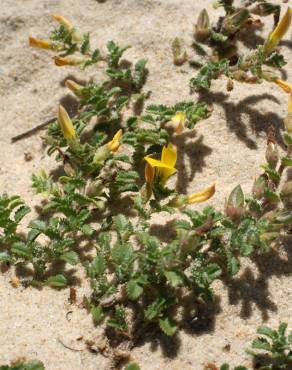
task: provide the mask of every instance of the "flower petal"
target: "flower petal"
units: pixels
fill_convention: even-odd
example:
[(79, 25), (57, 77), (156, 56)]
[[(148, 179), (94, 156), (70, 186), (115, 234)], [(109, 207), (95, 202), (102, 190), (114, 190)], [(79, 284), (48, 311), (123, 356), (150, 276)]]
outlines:
[(174, 168), (177, 160), (177, 151), (175, 147), (170, 143), (169, 142), (168, 146), (164, 146), (162, 150), (161, 159), (164, 165), (170, 168)]
[(153, 158), (149, 157), (144, 157), (144, 158), (149, 164), (151, 166), (154, 168), (156, 167), (159, 168), (163, 168), (172, 169), (172, 167), (170, 166), (168, 166), (160, 160), (157, 160)]
[(72, 141), (72, 140), (76, 139), (76, 132), (73, 125), (71, 120), (67, 112), (63, 106), (61, 105), (59, 106), (58, 115), (58, 121), (62, 130), (64, 136), (66, 140)]
[(264, 46), (264, 49), (266, 53), (270, 52), (277, 46), (280, 41), (284, 36), (288, 30), (290, 26), (292, 18), (292, 9), (288, 8), (285, 14), (278, 24), (276, 28), (270, 34)]
[(213, 196), (215, 192), (215, 184), (205, 189), (200, 192), (189, 195), (187, 200), (188, 204), (192, 204), (199, 203), (203, 202), (207, 200)]
[(280, 79), (276, 79), (275, 82), (275, 83), (282, 88), (285, 92), (290, 93), (292, 92), (292, 85)]

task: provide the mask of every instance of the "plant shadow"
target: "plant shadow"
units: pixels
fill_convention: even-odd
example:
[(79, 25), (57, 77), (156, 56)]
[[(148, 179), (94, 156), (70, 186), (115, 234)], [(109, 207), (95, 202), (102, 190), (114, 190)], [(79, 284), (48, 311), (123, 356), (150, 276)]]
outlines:
[(207, 97), (203, 97), (207, 103), (221, 106), (224, 110), (225, 120), (230, 131), (234, 133), (239, 140), (245, 143), (247, 147), (254, 150), (258, 148), (256, 140), (248, 134), (248, 128), (243, 120), (242, 115), (248, 116), (250, 128), (257, 138), (261, 132), (266, 133), (269, 127), (273, 127), (275, 130), (277, 142), (281, 147), (285, 147), (281, 136), (282, 118), (278, 114), (271, 112), (261, 113), (254, 105), (261, 101), (266, 100), (278, 103), (280, 101), (271, 94), (267, 93), (256, 95), (251, 95), (236, 103), (229, 101), (229, 95), (220, 92), (216, 93), (210, 91)]

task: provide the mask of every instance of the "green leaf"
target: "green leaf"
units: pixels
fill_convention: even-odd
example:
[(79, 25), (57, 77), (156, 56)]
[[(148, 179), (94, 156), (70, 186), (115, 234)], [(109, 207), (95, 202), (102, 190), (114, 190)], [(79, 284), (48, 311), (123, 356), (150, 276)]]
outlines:
[(60, 258), (62, 260), (63, 260), (68, 263), (72, 265), (76, 265), (79, 261), (79, 257), (77, 253), (74, 251), (67, 251), (69, 252), (65, 252)]
[(240, 266), (239, 262), (237, 258), (233, 256), (229, 256), (228, 258), (227, 256), (227, 267), (228, 273), (232, 276), (236, 275), (238, 273)]
[(184, 281), (182, 275), (177, 272), (173, 271), (165, 271), (164, 274), (171, 286), (174, 288), (178, 286), (183, 284)]
[(103, 256), (99, 255), (96, 255), (92, 262), (90, 266), (90, 275), (93, 277), (97, 277), (103, 275), (106, 269), (106, 262)]
[(263, 338), (258, 338), (252, 342), (252, 348), (264, 350), (269, 351), (271, 350), (271, 346), (267, 339)]
[(190, 81), (190, 87), (193, 88), (201, 88), (208, 89), (210, 88), (212, 79), (216, 79), (217, 78), (222, 74), (224, 74), (228, 76), (229, 72), (229, 62), (227, 59), (223, 59), (218, 62), (209, 62), (204, 65), (203, 66), (200, 70), (196, 77), (192, 78)]
[(57, 275), (49, 277), (47, 280), (47, 284), (51, 286), (51, 287), (58, 288), (62, 288), (67, 286), (67, 280), (64, 275), (60, 274), (57, 274)]
[(30, 252), (27, 246), (24, 242), (14, 242), (11, 249), (12, 253), (20, 257), (28, 258), (30, 256)]
[(275, 337), (275, 333), (276, 335), (275, 331), (270, 328), (265, 326), (262, 326), (258, 328), (257, 331), (258, 334), (264, 335), (272, 339), (276, 338)]
[(162, 331), (168, 336), (170, 336), (174, 335), (177, 329), (177, 326), (168, 319), (170, 318), (165, 318), (163, 319), (159, 319), (159, 326)]
[(14, 219), (17, 223), (21, 221), (24, 216), (30, 212), (30, 208), (27, 206), (23, 206), (18, 209), (17, 210), (14, 215)]
[(102, 307), (98, 306), (93, 306), (91, 309), (91, 313), (93, 317), (94, 321), (98, 322), (98, 323), (102, 321), (104, 317), (104, 315)]
[(286, 157), (282, 157), (281, 160), (282, 165), (289, 167), (292, 167), (292, 158)]
[(0, 252), (0, 262), (8, 262), (12, 259), (11, 258), (8, 254), (7, 252)]
[(286, 145), (292, 145), (292, 137), (289, 133), (285, 132), (283, 135), (283, 138)]
[(133, 300), (136, 300), (142, 295), (143, 291), (143, 287), (135, 280), (130, 280), (127, 285), (127, 289), (126, 287), (128, 297)]
[(125, 370), (140, 370), (140, 366), (136, 363), (133, 362), (129, 364), (125, 367)]

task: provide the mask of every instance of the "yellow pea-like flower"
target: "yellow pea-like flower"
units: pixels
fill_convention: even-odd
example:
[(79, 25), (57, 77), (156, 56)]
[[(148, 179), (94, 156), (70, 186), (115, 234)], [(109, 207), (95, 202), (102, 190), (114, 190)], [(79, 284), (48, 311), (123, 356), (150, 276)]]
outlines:
[(58, 121), (59, 123), (64, 136), (67, 141), (71, 142), (76, 140), (76, 132), (74, 128), (73, 124), (67, 112), (63, 106), (61, 105), (59, 106), (58, 115)]
[(215, 191), (215, 184), (211, 186), (207, 188), (206, 188), (200, 192), (194, 193), (190, 195), (187, 196), (187, 204), (194, 204), (203, 202), (209, 199), (214, 195)]
[(274, 82), (280, 87), (287, 93), (291, 93), (292, 91), (292, 85), (280, 79), (276, 79)]
[(66, 18), (62, 16), (57, 14), (53, 14), (52, 16), (54, 20), (55, 20), (63, 25), (66, 29), (70, 31), (71, 30), (73, 29), (73, 26), (71, 22), (66, 19)]
[(176, 149), (173, 145), (169, 143), (168, 145), (163, 147), (160, 161), (147, 156), (145, 157), (144, 158), (149, 165), (154, 169), (155, 169), (155, 174), (156, 174), (161, 177), (161, 183), (164, 185), (168, 178), (176, 172), (175, 166), (177, 158), (177, 153)]
[(86, 59), (83, 57), (74, 56), (60, 57), (58, 57), (58, 56), (54, 58), (55, 64), (55, 65), (60, 66), (73, 65), (71, 66), (78, 65), (79, 65), (83, 63)]
[(114, 135), (113, 139), (106, 144), (109, 150), (113, 152), (116, 152), (118, 149), (120, 145), (120, 140), (122, 136), (122, 129), (119, 129), (115, 135)]
[(292, 9), (288, 8), (285, 14), (278, 24), (276, 28), (271, 32), (267, 40), (264, 45), (264, 49), (265, 53), (269, 53), (277, 46), (280, 41), (284, 36), (288, 30), (291, 24), (292, 16)]
[(179, 134), (182, 132), (185, 126), (186, 120), (187, 119), (185, 113), (180, 111), (179, 111), (177, 112), (176, 112), (174, 116), (173, 116), (171, 121), (174, 125), (176, 129), (176, 133)]
[(30, 47), (34, 47), (44, 49), (53, 49), (53, 46), (51, 42), (46, 40), (43, 40), (36, 38), (30, 36), (29, 39), (29, 45)]

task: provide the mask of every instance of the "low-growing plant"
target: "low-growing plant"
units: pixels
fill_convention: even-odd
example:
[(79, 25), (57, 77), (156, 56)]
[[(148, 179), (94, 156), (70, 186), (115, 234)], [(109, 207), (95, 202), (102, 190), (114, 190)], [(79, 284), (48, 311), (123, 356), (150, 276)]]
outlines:
[[(239, 7), (235, 6), (233, 1), (218, 1), (215, 7), (223, 7), (225, 11), (225, 15), (219, 18), (216, 25), (212, 26), (206, 9), (203, 9), (199, 15), (194, 31), (194, 41), (192, 45), (200, 59), (190, 59), (189, 61), (192, 66), (200, 68), (199, 73), (189, 81), (191, 89), (209, 89), (211, 85), (212, 80), (224, 75), (228, 77), (228, 82), (227, 89), (232, 90), (232, 80), (249, 83), (259, 83), (264, 80), (276, 83), (284, 89), (289, 89), (288, 85), (283, 81), (277, 73), (277, 69), (281, 69), (286, 63), (283, 55), (279, 53), (277, 46), (288, 30), (291, 23), (292, 15), (290, 7), (279, 22), (280, 6), (266, 1), (246, 1)], [(247, 32), (251, 33), (262, 25), (261, 21), (252, 15), (266, 16), (274, 14), (275, 25), (275, 29), (271, 32), (263, 45), (257, 45), (256, 49), (252, 49), (244, 54), (238, 52), (238, 39)], [(172, 46), (175, 65), (181, 65), (188, 59), (181, 42), (177, 37)]]
[[(151, 104), (139, 114), (125, 114), (125, 107), (147, 98), (149, 94), (142, 91), (146, 76), (146, 60), (137, 61), (134, 70), (122, 66), (120, 59), (127, 47), (119, 47), (113, 41), (107, 45), (108, 53), (105, 57), (97, 48), (91, 53), (89, 34), (82, 35), (63, 17), (53, 16), (62, 25), (50, 35), (50, 42), (30, 38), (30, 45), (52, 50), (57, 54), (54, 58), (57, 66), (80, 65), (84, 68), (99, 62), (105, 63), (107, 79), (101, 83), (82, 86), (71, 80), (65, 83), (79, 100), (79, 112), (71, 119), (64, 107), (59, 106), (57, 119), (48, 128), (45, 138), (49, 155), (54, 155), (64, 172), (55, 180), (42, 170), (32, 176), (32, 186), (35, 192), (43, 195), (44, 200), (39, 210), (40, 217), (29, 222), (27, 234), (21, 234), (17, 225), (29, 210), (18, 197), (1, 196), (0, 240), (1, 260), (13, 264), (32, 264), (35, 274), (31, 283), (61, 288), (70, 283), (64, 271), (50, 276), (50, 267), (56, 262), (83, 264), (92, 287), (92, 294), (84, 300), (96, 323), (105, 322), (106, 326), (132, 337), (138, 326), (144, 328), (150, 323), (156, 323), (166, 335), (174, 335), (179, 327), (180, 318), (176, 311), (186, 296), (191, 295), (194, 303), (212, 301), (212, 281), (228, 274), (233, 277), (240, 269), (240, 257), (250, 257), (270, 250), (279, 236), (290, 230), (292, 224), (291, 203), (291, 183), (287, 181), (278, 188), (285, 169), (292, 166), (291, 153), (292, 142), (291, 129), (292, 102), (290, 95), (288, 116), (285, 121), (286, 129), (284, 139), (288, 149), (285, 157), (280, 159), (273, 134), (268, 136), (265, 171), (257, 180), (250, 195), (245, 195), (238, 185), (227, 199), (225, 211), (219, 212), (208, 206), (201, 212), (193, 210), (189, 205), (205, 202), (215, 194), (214, 184), (194, 194), (179, 194), (175, 188), (167, 186), (169, 178), (176, 173), (177, 149), (172, 143), (173, 136), (192, 128), (199, 121), (210, 114), (205, 103), (181, 102), (171, 106)], [(157, 235), (153, 232), (153, 217), (160, 212), (168, 212), (174, 218), (167, 226), (167, 238), (163, 238), (163, 231)], [(85, 246), (90, 246), (93, 254), (84, 256)]]

